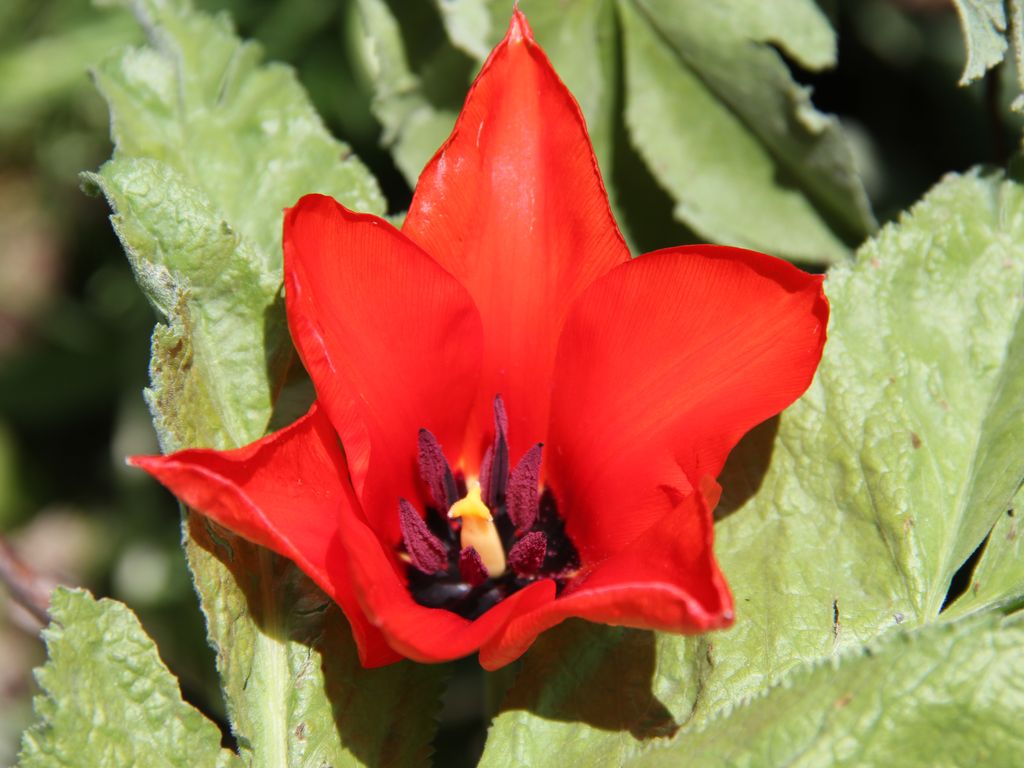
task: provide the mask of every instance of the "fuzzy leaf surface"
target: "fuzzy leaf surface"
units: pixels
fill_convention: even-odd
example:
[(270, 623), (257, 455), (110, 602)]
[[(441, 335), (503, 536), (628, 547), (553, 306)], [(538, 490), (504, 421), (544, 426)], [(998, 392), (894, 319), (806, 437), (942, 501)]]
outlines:
[(910, 768), (927, 768), (938, 765), (1011, 765), (1018, 761), (1024, 742), (1019, 723), (1024, 710), (1024, 625), (1018, 617), (1002, 623), (999, 617), (985, 616), (982, 620), (936, 625), (912, 632), (894, 634), (866, 649), (847, 652), (832, 660), (805, 666), (787, 678), (782, 685), (712, 721), (697, 732), (684, 731), (625, 765), (631, 768), (659, 768), (684, 764), (697, 768), (784, 765), (795, 768), (898, 765)]
[[(1019, 0), (952, 0), (959, 16), (966, 52), (966, 61), (959, 85), (964, 86), (984, 77), (987, 71), (1001, 64), (1007, 56), (1008, 50), (1012, 50), (1017, 74), (1017, 90), (1024, 92), (1024, 72), (1021, 65), (1024, 61), (1024, 4)], [(1024, 109), (1024, 93), (1014, 100), (1012, 107), (1018, 111)]]
[(960, 84), (965, 85), (980, 78), (990, 69), (1003, 61), (1007, 48), (1007, 39), (1008, 23), (1005, 0), (952, 0), (959, 17), (964, 38), (967, 56)]
[(118, 768), (131, 765), (161, 766), (168, 768), (231, 768), (242, 765), (237, 756), (220, 746), (221, 735), (218, 727), (181, 699), (177, 681), (159, 658), (156, 646), (127, 605), (109, 599), (95, 600), (87, 591), (58, 588), (53, 595), (50, 608), (51, 624), (43, 633), (49, 657), (45, 665), (36, 670), (36, 679), (43, 693), (35, 698), (35, 710), (41, 721), (24, 733), (20, 761), (21, 768)]

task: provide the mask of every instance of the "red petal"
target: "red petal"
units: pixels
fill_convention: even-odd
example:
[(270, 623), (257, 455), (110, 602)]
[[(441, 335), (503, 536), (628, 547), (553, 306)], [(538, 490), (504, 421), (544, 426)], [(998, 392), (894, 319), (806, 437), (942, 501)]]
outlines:
[(692, 478), (718, 474), (730, 450), (746, 431), (785, 408), (805, 391), (820, 360), (829, 310), (818, 276), (809, 275), (781, 260), (732, 247), (692, 246), (651, 253), (618, 267), (593, 285), (574, 305), (560, 341), (553, 392), (546, 474), (584, 563), (608, 556), (652, 524), (690, 490)]
[(550, 580), (537, 581), (500, 602), (475, 621), (468, 620), (446, 609), (423, 607), (414, 601), (406, 587), (405, 580), (391, 553), (383, 548), (380, 540), (361, 517), (350, 508), (342, 508), (340, 550), (335, 557), (348, 565), (359, 602), (371, 622), (383, 632), (390, 646), (403, 655), (420, 662), (433, 663), (459, 658), (476, 651), (502, 631), (506, 623), (516, 616), (532, 611), (553, 600), (555, 595), (555, 583)]
[(494, 669), (515, 660), (528, 648), (540, 633), (570, 617), (580, 617), (594, 622), (662, 631), (692, 634), (729, 626), (734, 618), (732, 598), (712, 554), (712, 512), (699, 491), (691, 493), (646, 531), (615, 555), (586, 569), (569, 584), (557, 601), (515, 618), (480, 651), (480, 662), (486, 669)]
[(339, 510), (345, 509), (355, 516), (358, 509), (334, 428), (316, 403), (306, 415), (292, 425), (243, 448), (231, 451), (187, 450), (163, 457), (132, 457), (129, 462), (147, 471), (189, 506), (245, 538), (291, 559), (339, 604), (350, 621), (363, 666), (381, 666), (401, 659), (387, 644), (380, 632), (368, 622), (355, 597), (348, 573), (336, 552), (339, 540)]
[(549, 385), (558, 334), (572, 300), (595, 279), (630, 256), (614, 221), (579, 107), (534, 41), (522, 13), (515, 11), (507, 36), (492, 53), (470, 91), (452, 135), (422, 173), (402, 230), (467, 287), (481, 313), (486, 339), (481, 387), (467, 438), (468, 471), (475, 472), (491, 431), (491, 401), (499, 393), (508, 407), (511, 457), (514, 462), (534, 443), (543, 440), (547, 419)]
[(467, 414), (477, 390), (482, 342), (479, 316), (468, 293), (433, 260), (383, 219), (351, 212), (327, 196), (307, 195), (285, 214), (284, 241), (287, 312), (291, 333), (321, 400), (343, 442), (355, 486), (369, 520), (387, 541), (396, 544), (400, 537), (396, 505), (399, 497), (421, 498), (417, 469), (419, 428), (429, 429), (452, 457), (463, 439)]

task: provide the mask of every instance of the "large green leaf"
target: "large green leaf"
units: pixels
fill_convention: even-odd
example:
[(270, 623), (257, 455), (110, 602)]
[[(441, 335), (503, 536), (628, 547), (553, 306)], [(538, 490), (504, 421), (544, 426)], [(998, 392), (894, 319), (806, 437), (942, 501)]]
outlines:
[[(142, 288), (166, 321), (154, 330), (149, 401), (164, 451), (199, 445), (223, 448), (242, 445), (263, 435), (290, 380), (308, 394), (302, 375), (288, 377), (294, 364), (281, 301), (281, 210), (309, 191), (328, 193), (353, 208), (380, 213), (385, 206), (373, 178), (344, 145), (329, 135), (288, 67), (260, 64), (258, 47), (238, 40), (226, 19), (195, 13), (184, 0), (141, 0), (132, 6), (149, 36), (149, 46), (127, 51), (98, 68), (96, 80), (112, 111), (115, 157), (87, 181), (104, 192), (114, 210), (113, 222)], [(185, 526), (185, 546), (214, 648), (233, 730), (245, 763), (258, 767), (420, 763), (425, 760), (440, 686), (439, 670), (404, 664), (378, 671), (362, 670), (340, 611), (292, 564), (219, 529), (196, 515)]]
[[(615, 113), (624, 107), (629, 138), (655, 178), (675, 200), (675, 216), (702, 238), (752, 247), (805, 261), (826, 263), (842, 257), (875, 225), (838, 121), (814, 110), (807, 90), (795, 83), (775, 45), (802, 66), (815, 71), (835, 64), (835, 38), (827, 20), (812, 0), (733, 0), (723, 3), (665, 0), (576, 0), (566, 3), (528, 2), (521, 3), (538, 40), (583, 108), (606, 181), (614, 180), (618, 153), (626, 151), (614, 138)], [(493, 0), (463, 0), (451, 4), (437, 0), (452, 42), (476, 57), (499, 40), (508, 22), (509, 5)], [(620, 209), (647, 204), (618, 195), (613, 187), (610, 194)]]
[(809, 665), (787, 678), (783, 685), (713, 721), (695, 733), (685, 731), (625, 764), (632, 768), (740, 766), (900, 766), (906, 768), (924, 768), (940, 765), (1012, 765), (1018, 762), (1024, 746), (1024, 731), (1019, 727), (1024, 710), (1024, 625), (1017, 616), (1009, 621), (987, 615), (980, 620), (938, 626), (894, 635), (863, 650), (848, 652), (831, 661)]
[[(755, 430), (735, 451), (721, 478), (726, 493), (719, 510), (716, 549), (737, 601), (737, 623), (727, 632), (691, 639), (573, 626), (540, 640), (503, 712), (494, 723), (483, 764), (499, 766), (509, 753), (527, 764), (545, 766), (548, 752), (585, 764), (593, 752), (624, 758), (665, 728), (647, 730), (653, 712), (678, 724), (698, 724), (757, 693), (802, 662), (825, 658), (897, 627), (927, 624), (937, 619), (953, 575), (1005, 512), (1024, 470), (1024, 372), (1020, 363), (1024, 268), (1024, 191), (1015, 182), (975, 174), (945, 179), (895, 225), (890, 225), (859, 251), (856, 265), (833, 268), (825, 285), (833, 308), (828, 342), (819, 372), (807, 394), (778, 420)], [(617, 658), (616, 675), (646, 686), (647, 696), (601, 701), (601, 686), (613, 685), (608, 658)], [(562, 648), (567, 632), (593, 652), (576, 657)], [(642, 649), (623, 654), (623, 643)]]
[(43, 633), (50, 659), (35, 674), (43, 694), (35, 698), (35, 709), (41, 721), (25, 732), (20, 760), (21, 768), (118, 768), (135, 765), (198, 768), (237, 766), (241, 763), (234, 754), (221, 748), (219, 728), (182, 700), (177, 682), (160, 659), (155, 644), (145, 633), (134, 614), (125, 605), (109, 599), (97, 601), (86, 591), (59, 588), (54, 592), (50, 606), (51, 624)]
[(807, 90), (795, 84), (780, 54), (767, 44), (775, 43), (803, 65), (817, 70), (834, 63), (834, 38), (827, 21), (811, 0), (777, 0), (769, 10), (764, 3), (739, 0), (721, 3), (673, 2), (666, 0), (621, 0), (619, 5), (624, 37), (626, 119), (635, 147), (676, 202), (676, 216), (703, 237), (818, 263), (838, 260), (874, 226), (865, 194), (853, 167), (852, 156), (836, 119), (814, 111)]

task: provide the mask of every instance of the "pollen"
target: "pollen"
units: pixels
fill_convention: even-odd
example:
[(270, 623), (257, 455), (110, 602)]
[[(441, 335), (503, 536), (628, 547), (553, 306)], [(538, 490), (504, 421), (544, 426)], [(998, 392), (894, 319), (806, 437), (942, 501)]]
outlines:
[(490, 578), (498, 578), (504, 574), (506, 569), (506, 557), (499, 533), (490, 510), (483, 501), (480, 482), (474, 482), (465, 496), (450, 507), (448, 514), (449, 519), (461, 518), (460, 543), (463, 550), (472, 547), (478, 554)]

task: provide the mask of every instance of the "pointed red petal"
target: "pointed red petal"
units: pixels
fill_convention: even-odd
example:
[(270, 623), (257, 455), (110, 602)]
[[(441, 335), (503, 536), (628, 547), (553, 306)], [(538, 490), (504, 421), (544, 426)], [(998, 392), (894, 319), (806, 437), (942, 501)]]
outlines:
[(291, 559), (339, 604), (350, 621), (363, 666), (378, 666), (399, 660), (400, 656), (388, 647), (381, 633), (369, 623), (357, 602), (347, 571), (338, 556), (340, 509), (357, 515), (358, 503), (354, 497), (337, 437), (323, 410), (315, 403), (308, 414), (291, 426), (235, 451), (187, 450), (163, 457), (131, 457), (130, 462), (151, 474), (190, 507), (245, 538)]
[(608, 556), (645, 529), (688, 492), (693, 478), (719, 473), (729, 451), (746, 431), (782, 410), (802, 394), (811, 381), (823, 348), (828, 311), (819, 276), (811, 276), (780, 260), (741, 249), (695, 245), (648, 254), (619, 267), (593, 285), (575, 304), (559, 344), (545, 475), (584, 563)]
[(286, 298), (290, 331), (320, 398), (343, 442), (356, 489), (369, 520), (389, 543), (396, 544), (401, 536), (395, 507), (398, 497), (420, 498), (417, 466), (419, 428), (429, 429), (443, 446), (461, 446), (467, 414), (476, 393), (482, 344), (479, 317), (470, 297), (457, 281), (391, 225), (376, 217), (353, 213), (326, 196), (307, 195), (286, 213), (284, 231)]
[(569, 584), (557, 600), (533, 612), (516, 617), (480, 651), (480, 662), (486, 669), (494, 669), (515, 660), (528, 648), (540, 633), (570, 617), (578, 617), (601, 623), (670, 632), (691, 634), (729, 626), (733, 619), (733, 600), (712, 554), (712, 512), (700, 492), (694, 491), (626, 547), (611, 557), (586, 569)]
[(558, 334), (572, 300), (597, 277), (630, 256), (613, 219), (579, 107), (533, 39), (524, 17), (516, 10), (506, 38), (494, 50), (471, 89), (453, 133), (422, 173), (402, 230), (465, 285), (481, 311), (486, 339), (483, 373), (467, 444), (468, 472), (475, 473), (490, 434), (491, 398), (500, 392), (508, 407), (511, 455), (518, 458), (532, 444), (543, 439), (547, 417), (549, 384)]

